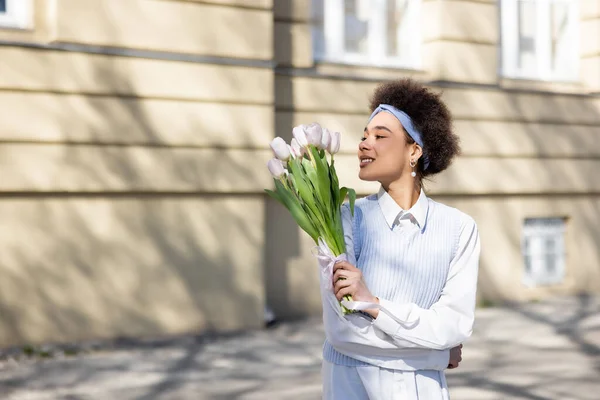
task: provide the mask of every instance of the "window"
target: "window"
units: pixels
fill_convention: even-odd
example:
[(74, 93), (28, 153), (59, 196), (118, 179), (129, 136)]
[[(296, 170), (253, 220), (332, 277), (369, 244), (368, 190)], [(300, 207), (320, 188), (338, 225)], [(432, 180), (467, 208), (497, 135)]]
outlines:
[(561, 283), (564, 277), (565, 261), (565, 247), (564, 243), (565, 223), (565, 219), (561, 218), (536, 218), (525, 220), (523, 228), (522, 250), (524, 259), (524, 276), (523, 281), (528, 286), (548, 285)]
[(577, 79), (579, 65), (578, 60), (578, 0), (501, 0), (502, 58), (502, 74), (507, 77), (541, 80), (570, 81)]
[(0, 28), (5, 28), (26, 29), (31, 27), (32, 5), (32, 0), (0, 0)]
[(421, 44), (420, 21), (420, 0), (313, 0), (313, 14), (315, 25), (313, 38), (315, 58), (319, 60), (361, 65), (413, 68), (420, 68), (420, 50)]

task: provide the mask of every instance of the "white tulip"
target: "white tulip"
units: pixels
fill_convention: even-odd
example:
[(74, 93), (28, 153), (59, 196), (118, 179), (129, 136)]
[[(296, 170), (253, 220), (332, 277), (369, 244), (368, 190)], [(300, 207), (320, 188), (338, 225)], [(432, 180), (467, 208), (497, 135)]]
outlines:
[(291, 152), (294, 157), (298, 158), (302, 157), (305, 153), (306, 149), (300, 145), (296, 138), (291, 139)]
[(322, 135), (323, 131), (321, 127), (318, 123), (313, 123), (305, 127), (305, 133), (309, 144), (316, 146), (320, 146), (322, 138)]
[(267, 166), (272, 176), (277, 179), (284, 175), (285, 171), (284, 165), (283, 165), (282, 161), (276, 158), (272, 158), (274, 159), (269, 160), (267, 164)]
[(275, 137), (270, 144), (270, 146), (274, 153), (275, 157), (283, 161), (287, 161), (290, 157), (290, 151), (286, 142), (280, 137)]
[(325, 150), (329, 148), (331, 141), (331, 135), (330, 131), (326, 128), (323, 128), (322, 133), (322, 137), (321, 142), (319, 148)]
[(308, 143), (305, 131), (305, 125), (300, 125), (293, 128), (293, 135), (296, 140), (301, 147), (305, 147), (309, 144)]
[(329, 153), (333, 155), (334, 154), (338, 152), (339, 152), (341, 139), (341, 134), (338, 132), (332, 132), (331, 135), (331, 140), (329, 145), (328, 148)]

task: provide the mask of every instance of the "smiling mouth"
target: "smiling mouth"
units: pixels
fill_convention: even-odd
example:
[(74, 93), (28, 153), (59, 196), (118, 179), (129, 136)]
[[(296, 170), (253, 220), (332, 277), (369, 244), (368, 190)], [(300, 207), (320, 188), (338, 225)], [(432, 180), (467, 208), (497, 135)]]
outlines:
[(372, 159), (374, 158), (362, 157), (360, 159), (360, 166), (361, 168), (370, 164), (376, 160)]

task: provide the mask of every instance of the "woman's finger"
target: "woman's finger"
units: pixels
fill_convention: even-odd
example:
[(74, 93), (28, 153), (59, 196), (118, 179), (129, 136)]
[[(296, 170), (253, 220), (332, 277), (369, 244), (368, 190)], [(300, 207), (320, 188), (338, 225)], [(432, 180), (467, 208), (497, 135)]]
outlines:
[(351, 271), (357, 268), (353, 266), (353, 265), (345, 261), (341, 261), (336, 263), (335, 263), (333, 267), (333, 270), (336, 271), (341, 269)]
[(352, 285), (353, 283), (353, 281), (352, 280), (344, 279), (340, 279), (334, 283), (334, 293), (336, 293), (341, 289)]
[(338, 269), (338, 270), (334, 272), (332, 279), (333, 279), (333, 283), (340, 279), (355, 279), (360, 277), (359, 272), (360, 271), (351, 271), (344, 269)]
[(338, 269), (338, 270), (334, 272), (332, 279), (333, 279), (333, 282), (335, 282), (342, 278), (345, 279), (348, 277), (348, 271), (342, 269)]
[(354, 288), (352, 284), (350, 286), (344, 287), (337, 291), (336, 294), (336, 298), (340, 301), (347, 295), (352, 295), (354, 291)]

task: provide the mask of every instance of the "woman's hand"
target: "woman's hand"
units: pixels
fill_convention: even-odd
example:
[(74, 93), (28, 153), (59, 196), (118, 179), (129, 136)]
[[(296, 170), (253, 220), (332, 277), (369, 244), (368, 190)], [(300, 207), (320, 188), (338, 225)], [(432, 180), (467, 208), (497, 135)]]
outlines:
[(459, 346), (455, 347), (450, 350), (450, 358), (448, 368), (451, 369), (457, 368), (462, 360), (462, 350), (463, 346), (461, 343)]
[[(340, 301), (347, 295), (351, 296), (354, 301), (359, 301), (375, 303), (379, 304), (379, 299), (371, 294), (363, 279), (362, 273), (359, 269), (347, 262), (341, 261), (334, 265), (333, 283), (335, 296)], [(377, 309), (363, 310), (375, 318), (378, 316), (379, 310)]]

